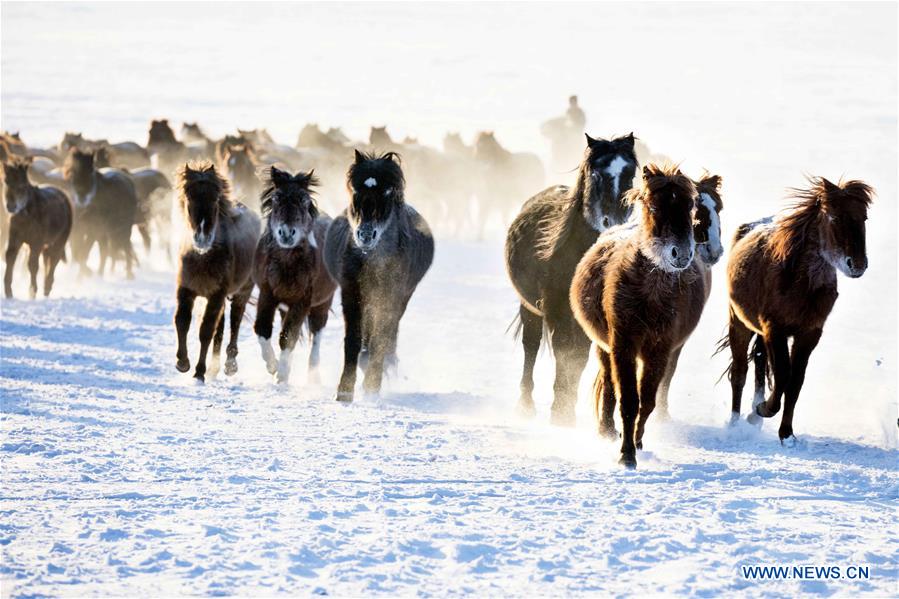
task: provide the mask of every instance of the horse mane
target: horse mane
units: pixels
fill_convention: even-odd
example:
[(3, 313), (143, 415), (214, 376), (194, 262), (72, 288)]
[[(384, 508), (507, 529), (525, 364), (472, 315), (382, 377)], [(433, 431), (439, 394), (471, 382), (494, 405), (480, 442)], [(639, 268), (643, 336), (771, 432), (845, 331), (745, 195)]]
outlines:
[(695, 196), (697, 192), (696, 187), (691, 179), (682, 173), (678, 164), (667, 162), (661, 165), (652, 163), (643, 167), (643, 186), (637, 190), (631, 189), (625, 196), (625, 201), (631, 204), (638, 200), (644, 200), (660, 190), (673, 185), (691, 196)]
[(281, 176), (288, 177), (297, 185), (306, 191), (310, 199), (311, 205), (311, 212), (313, 219), (317, 217), (318, 213), (318, 208), (315, 198), (316, 191), (314, 188), (320, 185), (320, 179), (314, 174), (314, 170), (311, 170), (307, 173), (300, 172), (295, 175), (291, 176), (289, 172), (277, 169), (274, 165), (265, 170), (263, 184), (264, 188), (261, 197), (261, 203), (260, 207), (262, 215), (267, 218), (270, 214), (272, 210), (275, 191), (278, 189), (275, 179)]
[(218, 173), (212, 162), (207, 160), (201, 161), (192, 161), (183, 165), (177, 173), (177, 184), (183, 200), (186, 200), (189, 194), (189, 188), (195, 185), (205, 183), (213, 185), (216, 189), (216, 197), (217, 207), (220, 215), (228, 215), (238, 205), (231, 197), (230, 185), (227, 179)]
[(873, 189), (862, 181), (854, 180), (834, 184), (823, 177), (808, 177), (809, 188), (791, 188), (791, 193), (794, 203), (786, 208), (776, 221), (777, 225), (770, 236), (767, 247), (771, 258), (783, 264), (785, 277), (791, 278), (795, 275), (807, 241), (815, 236), (817, 228), (828, 213), (840, 210), (839, 206), (844, 202), (850, 202), (850, 207), (861, 207), (866, 209), (872, 201)]
[(712, 175), (704, 170), (702, 177), (697, 181), (693, 181), (698, 194), (707, 194), (714, 202), (716, 211), (719, 212), (723, 209), (723, 201), (720, 194), (721, 178), (719, 175)]
[[(395, 191), (392, 197), (399, 204), (404, 203), (405, 178), (401, 166), (402, 159), (399, 153), (391, 151), (380, 154), (376, 152), (367, 152), (356, 150), (358, 156), (347, 171), (347, 183), (351, 190), (358, 187), (352, 183), (364, 164), (370, 169), (369, 162), (377, 162), (376, 169), (380, 172), (375, 176), (387, 176), (391, 181), (391, 186)], [(355, 183), (362, 183), (361, 180)]]
[(575, 185), (569, 188), (561, 200), (557, 209), (551, 210), (538, 222), (537, 227), (536, 255), (539, 260), (549, 260), (561, 247), (567, 239), (581, 216), (584, 198), (588, 197), (592, 194), (593, 180), (590, 174), (590, 165), (592, 153), (588, 146), (584, 159), (579, 167)]

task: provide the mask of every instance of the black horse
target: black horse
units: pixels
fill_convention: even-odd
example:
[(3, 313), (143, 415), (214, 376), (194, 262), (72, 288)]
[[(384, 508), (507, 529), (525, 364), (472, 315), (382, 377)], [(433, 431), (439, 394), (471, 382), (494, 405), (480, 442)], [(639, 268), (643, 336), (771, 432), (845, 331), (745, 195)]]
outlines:
[(546, 324), (556, 362), (556, 371), (551, 419), (553, 423), (567, 425), (574, 424), (578, 382), (588, 359), (590, 341), (574, 318), (569, 301), (569, 292), (576, 265), (603, 230), (627, 220), (630, 210), (622, 201), (623, 194), (631, 188), (637, 165), (633, 133), (610, 141), (586, 136), (587, 146), (574, 187), (557, 186), (546, 189), (527, 201), (509, 229), (506, 241), (506, 262), (508, 274), (520, 298), (520, 327), (524, 349), (524, 362), (519, 409), (529, 417), (535, 414), (533, 398), (533, 369)]
[(66, 178), (72, 186), (75, 208), (75, 222), (71, 240), (74, 258), (81, 265), (82, 271), (87, 271), (86, 262), (94, 243), (98, 243), (100, 251), (100, 273), (102, 276), (107, 259), (125, 258), (129, 279), (133, 276), (132, 266), (136, 259), (131, 241), (131, 231), (138, 218), (138, 200), (133, 180), (127, 172), (117, 169), (96, 167), (94, 154), (75, 149), (68, 156), (64, 169)]
[(433, 261), (434, 241), (428, 224), (404, 199), (405, 180), (398, 155), (392, 152), (380, 155), (356, 152), (354, 163), (348, 168), (347, 183), (351, 198), (350, 205), (329, 225), (324, 250), (325, 263), (330, 274), (340, 284), (345, 327), (344, 350), (344, 366), (336, 397), (340, 401), (353, 401), (359, 353), (365, 351), (363, 388), (366, 393), (376, 394), (380, 391), (385, 361), (395, 361), (396, 345), (400, 320), (414, 291)]

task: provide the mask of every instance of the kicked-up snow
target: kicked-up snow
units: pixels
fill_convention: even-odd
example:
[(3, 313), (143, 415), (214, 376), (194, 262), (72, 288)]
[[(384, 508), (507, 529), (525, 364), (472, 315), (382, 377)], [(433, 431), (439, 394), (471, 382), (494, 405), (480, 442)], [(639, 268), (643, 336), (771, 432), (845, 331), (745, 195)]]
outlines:
[[(401, 327), (399, 371), (379, 401), (365, 400), (346, 406), (333, 400), (341, 359), (342, 321), (335, 313), (322, 341), (322, 385), (305, 384), (307, 345), (295, 352), (291, 386), (277, 386), (267, 372), (248, 320), (242, 327), (238, 375), (199, 386), (174, 370), (173, 275), (145, 267), (135, 281), (77, 281), (67, 268), (53, 299), (4, 301), (2, 314), (3, 474), (1, 542), (4, 595), (324, 594), (337, 595), (531, 595), (684, 593), (689, 594), (893, 594), (897, 580), (895, 520), (897, 484), (895, 445), (875, 425), (850, 433), (835, 410), (845, 401), (864, 411), (876, 409), (812, 357), (808, 386), (797, 407), (798, 448), (781, 448), (773, 422), (758, 431), (746, 423), (728, 429), (729, 387), (714, 384), (724, 362), (708, 365), (711, 341), (726, 316), (710, 312), (687, 348), (672, 393), (673, 422), (651, 420), (636, 473), (617, 466), (618, 444), (596, 437), (588, 394), (594, 366), (584, 376), (576, 430), (548, 426), (552, 364), (544, 353), (537, 376), (538, 419), (529, 423), (514, 416), (521, 351), (505, 328), (515, 311), (515, 297), (503, 278), (500, 245), (444, 242)], [(743, 577), (741, 565), (867, 565), (869, 580), (751, 581)], [(819, 351), (831, 352), (841, 334), (828, 330)], [(198, 310), (190, 337), (195, 358)]]

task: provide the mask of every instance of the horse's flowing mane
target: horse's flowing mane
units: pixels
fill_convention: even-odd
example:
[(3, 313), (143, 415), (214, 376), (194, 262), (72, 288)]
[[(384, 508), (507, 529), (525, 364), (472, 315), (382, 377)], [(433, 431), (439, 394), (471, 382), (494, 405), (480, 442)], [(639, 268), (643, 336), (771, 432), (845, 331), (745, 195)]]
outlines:
[(217, 207), (220, 215), (229, 215), (237, 204), (231, 198), (230, 186), (228, 180), (219, 174), (212, 162), (205, 160), (203, 161), (186, 163), (177, 173), (177, 184), (182, 197), (182, 201), (186, 201), (197, 188), (210, 185), (215, 190)]
[(575, 185), (567, 190), (567, 194), (555, 202), (559, 205), (554, 209), (550, 210), (540, 221), (537, 226), (538, 236), (536, 243), (536, 255), (539, 260), (547, 261), (558, 251), (567, 239), (578, 220), (581, 216), (584, 199), (592, 196), (593, 190), (593, 179), (590, 174), (590, 168), (591, 152), (589, 148), (585, 151), (585, 157), (579, 168)]
[(670, 186), (678, 187), (685, 193), (695, 197), (697, 191), (693, 181), (681, 172), (678, 164), (668, 163), (661, 165), (653, 163), (643, 167), (643, 186), (629, 190), (624, 197), (625, 203), (632, 204), (640, 200), (646, 200), (652, 195), (660, 190)]
[(836, 212), (861, 208), (866, 209), (872, 201), (873, 189), (862, 181), (854, 180), (834, 184), (822, 177), (809, 177), (809, 188), (792, 188), (792, 198), (796, 201), (786, 209), (776, 221), (776, 226), (769, 239), (767, 247), (771, 257), (784, 265), (784, 275), (793, 277), (807, 241), (816, 238), (818, 228), (825, 217)]

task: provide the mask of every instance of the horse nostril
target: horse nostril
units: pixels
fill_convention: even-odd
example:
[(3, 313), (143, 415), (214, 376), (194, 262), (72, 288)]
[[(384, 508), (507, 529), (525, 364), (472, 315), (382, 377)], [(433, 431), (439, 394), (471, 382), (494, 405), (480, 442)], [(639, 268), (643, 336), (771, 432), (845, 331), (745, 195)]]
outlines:
[(296, 235), (297, 229), (295, 228), (291, 228), (290, 231), (290, 236), (292, 237)]
[(608, 217), (603, 217), (602, 222), (603, 226), (607, 228), (610, 226), (610, 221)]
[(676, 259), (678, 256), (678, 251), (676, 247), (672, 247), (671, 250), (671, 252), (672, 258)]
[(371, 238), (373, 241), (376, 237), (377, 235), (377, 231), (375, 228), (371, 233)]
[(846, 263), (848, 268), (851, 269), (853, 268), (854, 263), (851, 257), (847, 257), (846, 259)]

